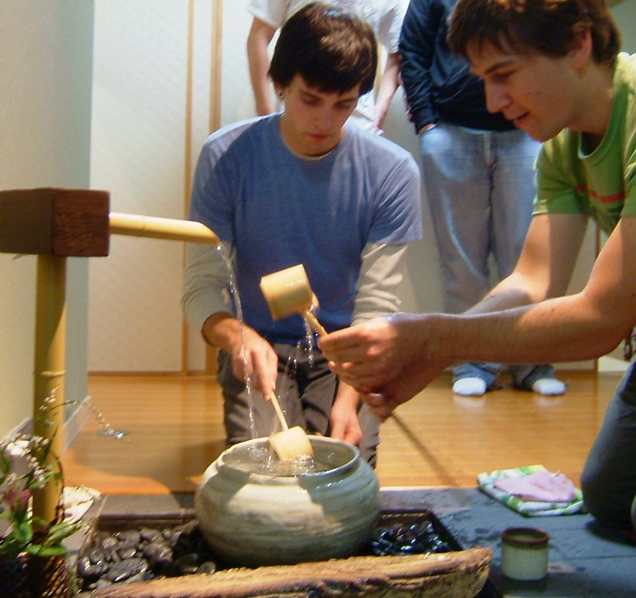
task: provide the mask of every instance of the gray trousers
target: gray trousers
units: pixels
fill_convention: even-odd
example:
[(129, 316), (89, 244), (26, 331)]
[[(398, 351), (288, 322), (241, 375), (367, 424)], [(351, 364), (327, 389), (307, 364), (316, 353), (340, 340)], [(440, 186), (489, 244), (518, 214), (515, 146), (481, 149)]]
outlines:
[(585, 504), (592, 515), (603, 525), (616, 528), (632, 528), (632, 521), (630, 515), (631, 506), (636, 494), (636, 361), (629, 366), (616, 390), (615, 394), (608, 407), (603, 424), (588, 456), (581, 478), (581, 485)]
[[(299, 425), (308, 432), (329, 436), (331, 432), (329, 418), (332, 406), (338, 390), (338, 379), (328, 368), (328, 362), (316, 347), (309, 353), (301, 347), (281, 343), (272, 345), (278, 357), (278, 375), (276, 385), (276, 392), (289, 427)], [(222, 388), (224, 400), (224, 423), (226, 431), (226, 445), (229, 446), (252, 438), (268, 436), (281, 428), (271, 402), (264, 400), (261, 392), (253, 391), (250, 397), (245, 384), (233, 375), (230, 354), (219, 350), (218, 361), (218, 380)], [(379, 420), (365, 404), (360, 404), (358, 415), (363, 435), (360, 449), (361, 457), (375, 467), (377, 459), (377, 446), (379, 442)]]

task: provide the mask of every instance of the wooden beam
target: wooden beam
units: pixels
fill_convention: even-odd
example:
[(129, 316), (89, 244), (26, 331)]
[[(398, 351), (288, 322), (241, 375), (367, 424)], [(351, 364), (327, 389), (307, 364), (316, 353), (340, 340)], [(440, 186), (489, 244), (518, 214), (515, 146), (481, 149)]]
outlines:
[(48, 188), (13, 190), (0, 191), (0, 252), (4, 253), (50, 255), (61, 257), (94, 257), (107, 256), (109, 251), (109, 193), (105, 191), (78, 189)]

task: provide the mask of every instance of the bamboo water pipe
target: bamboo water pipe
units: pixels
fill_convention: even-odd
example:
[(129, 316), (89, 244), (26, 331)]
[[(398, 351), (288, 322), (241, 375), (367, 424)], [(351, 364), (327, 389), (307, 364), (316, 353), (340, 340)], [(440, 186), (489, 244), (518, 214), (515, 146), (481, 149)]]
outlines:
[[(110, 235), (114, 234), (203, 243), (218, 245), (220, 241), (212, 231), (200, 223), (171, 219), (109, 212), (109, 193), (105, 191), (51, 188), (34, 189), (0, 191), (0, 253), (38, 255), (37, 272), (33, 416), (34, 433), (49, 440), (52, 445), (51, 455), (60, 457), (62, 448), (61, 430), (64, 422), (64, 402), (66, 323), (66, 257), (103, 257), (108, 255)], [(53, 479), (34, 496), (33, 514), (50, 524), (56, 520), (62, 488)]]
[(197, 222), (174, 219), (135, 215), (111, 212), (109, 216), (109, 222), (110, 234), (123, 235), (161, 239), (194, 242), (217, 245), (221, 242), (216, 234), (207, 227), (201, 223)]

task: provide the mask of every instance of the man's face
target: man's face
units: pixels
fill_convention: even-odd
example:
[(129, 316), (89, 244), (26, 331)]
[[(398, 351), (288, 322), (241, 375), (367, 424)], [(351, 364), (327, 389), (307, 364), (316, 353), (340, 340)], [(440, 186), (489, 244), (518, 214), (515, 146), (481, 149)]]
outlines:
[(336, 147), (342, 138), (345, 123), (354, 110), (359, 97), (360, 84), (345, 93), (333, 92), (323, 92), (307, 85), (301, 75), (296, 75), (287, 88), (276, 87), (277, 92), (282, 91), (285, 107), (285, 111), (280, 120), (281, 133), (286, 143), (298, 154), (309, 156), (319, 156), (327, 153)]
[(490, 112), (500, 112), (517, 127), (524, 130), (533, 138), (539, 141), (545, 141), (553, 137), (566, 127), (580, 131), (584, 114), (579, 100), (578, 69), (572, 56), (553, 58), (539, 53), (525, 54), (518, 54), (512, 51), (503, 52), (486, 42), (482, 47), (469, 46), (468, 56), (473, 72), (485, 82), (487, 107)]

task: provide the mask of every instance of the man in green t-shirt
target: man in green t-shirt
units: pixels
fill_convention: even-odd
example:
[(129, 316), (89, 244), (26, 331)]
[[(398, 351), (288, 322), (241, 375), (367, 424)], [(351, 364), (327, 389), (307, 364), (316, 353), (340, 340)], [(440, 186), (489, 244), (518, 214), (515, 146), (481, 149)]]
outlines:
[[(328, 335), (319, 344), (341, 378), (356, 388), (379, 415), (386, 418), (396, 406), (414, 396), (450, 364), (461, 361), (520, 363), (559, 362), (597, 358), (612, 350), (630, 335), (636, 322), (636, 56), (619, 54), (620, 36), (610, 11), (602, 0), (459, 0), (450, 21), (449, 38), (451, 49), (469, 59), (473, 72), (484, 80), (488, 109), (502, 114), (543, 144), (537, 163), (537, 194), (535, 212), (521, 257), (513, 273), (494, 288), (480, 303), (461, 316), (437, 314), (396, 314)], [(630, 512), (636, 491), (636, 365), (629, 367), (607, 412), (606, 419), (589, 456), (582, 477), (584, 500), (591, 513), (605, 526), (629, 528)], [(597, 258), (585, 288), (577, 294), (565, 294), (589, 219), (594, 220), (610, 235)]]

